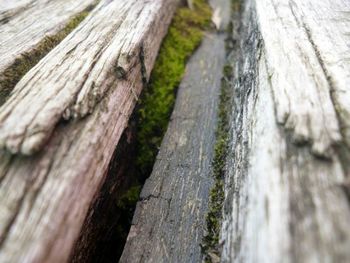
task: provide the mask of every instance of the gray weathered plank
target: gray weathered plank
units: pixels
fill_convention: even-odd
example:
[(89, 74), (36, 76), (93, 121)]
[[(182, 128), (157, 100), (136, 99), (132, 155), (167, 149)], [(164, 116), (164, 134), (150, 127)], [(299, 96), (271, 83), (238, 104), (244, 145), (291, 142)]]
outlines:
[[(8, 102), (19, 99), (31, 92), (37, 93), (26, 109), (30, 112), (42, 104), (44, 97), (54, 103), (43, 105), (54, 110), (60, 110), (62, 100), (66, 99), (71, 90), (81, 86), (82, 75), (90, 74), (87, 81), (97, 83), (102, 74), (109, 87), (101, 96), (100, 100), (85, 118), (78, 120), (58, 123), (50, 127), (53, 131), (45, 146), (36, 154), (31, 156), (11, 155), (4, 151), (0, 152), (0, 262), (66, 262), (68, 258), (90, 206), (104, 179), (108, 164), (121, 135), (126, 126), (131, 113), (145, 81), (148, 77), (153, 66), (161, 41), (165, 34), (178, 1), (174, 0), (136, 1), (103, 0), (99, 5), (82, 24), (33, 69), (15, 89)], [(119, 80), (113, 70), (115, 55), (128, 52), (133, 63), (128, 69), (127, 77)], [(18, 124), (22, 122), (24, 115), (13, 115), (10, 109), (7, 117)], [(50, 98), (45, 97), (45, 92), (49, 93), (54, 90), (61, 93)], [(52, 113), (47, 108), (42, 107), (40, 112)], [(47, 120), (45, 114), (40, 117), (40, 121)], [(59, 121), (61, 113), (52, 117)], [(0, 111), (3, 118), (6, 105)], [(32, 78), (38, 78), (38, 82), (31, 82)], [(56, 70), (56, 75), (47, 69)], [(120, 17), (126, 25), (120, 24)], [(63, 75), (71, 71), (72, 75)], [(122, 41), (126, 46), (119, 46)], [(97, 55), (95, 59), (88, 57)], [(100, 48), (100, 52), (95, 51)]]
[(233, 62), (237, 78), (234, 84), (234, 106), (232, 110), (230, 154), (227, 158), (227, 171), (225, 190), (224, 220), (221, 236), (223, 247), (222, 262), (350, 262), (350, 231), (348, 224), (350, 216), (349, 201), (343, 186), (347, 182), (349, 165), (348, 130), (348, 111), (349, 105), (348, 92), (349, 59), (348, 61), (349, 21), (346, 15), (350, 11), (349, 1), (247, 0), (243, 6), (238, 60)]
[(201, 46), (188, 63), (185, 76), (179, 88), (175, 108), (153, 170), (152, 174), (145, 184), (138, 203), (126, 245), (120, 262), (200, 262), (203, 258), (200, 247), (205, 229), (205, 215), (208, 208), (209, 192), (213, 184), (212, 170), (211, 163), (213, 158), (217, 117), (217, 109), (221, 84), (222, 69), (225, 62), (225, 55), (224, 34), (211, 33), (206, 35)]

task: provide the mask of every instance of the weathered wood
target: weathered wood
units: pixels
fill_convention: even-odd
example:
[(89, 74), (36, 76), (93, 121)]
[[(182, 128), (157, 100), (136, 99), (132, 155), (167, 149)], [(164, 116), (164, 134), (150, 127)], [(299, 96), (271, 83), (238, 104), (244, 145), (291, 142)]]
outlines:
[(349, 167), (348, 116), (350, 101), (348, 96), (349, 76), (348, 42), (349, 38), (348, 30), (350, 21), (347, 16), (350, 9), (349, 2), (340, 0), (332, 1), (294, 0), (246, 0), (243, 9), (240, 40), (237, 61), (231, 61), (235, 68), (236, 81), (233, 85), (234, 91), (234, 106), (232, 110), (230, 154), (227, 158), (226, 197), (224, 212), (225, 220), (222, 229), (222, 241), (223, 247), (222, 262), (350, 262), (350, 232), (348, 221), (350, 217), (349, 200), (344, 190)]
[(53, 35), (63, 28), (71, 17), (87, 8), (90, 5), (96, 2), (96, 0), (58, 0), (54, 1), (44, 0), (22, 0), (18, 1), (8, 0), (3, 0), (0, 4), (0, 74), (8, 67), (22, 54), (31, 51), (46, 35)]
[(3, 0), (0, 4), (0, 20), (2, 24), (8, 22), (9, 17), (16, 13), (20, 10), (25, 8), (29, 5), (35, 1), (36, 0), (19, 0), (15, 1), (11, 0)]
[[(63, 262), (67, 260), (90, 206), (104, 179), (108, 164), (144, 84), (148, 78), (162, 39), (165, 34), (178, 1), (174, 0), (148, 0), (118, 1), (103, 0), (80, 26), (24, 77), (15, 89), (7, 103), (1, 108), (0, 113), (8, 122), (2, 122), (1, 128), (15, 141), (16, 136), (6, 128), (14, 125), (22, 130), (24, 126), (20, 124), (26, 122), (27, 145), (34, 145), (33, 140), (43, 132), (51, 135), (45, 146), (36, 154), (28, 157), (0, 152), (0, 262)], [(92, 85), (101, 97), (89, 109), (90, 113), (85, 118), (73, 121), (59, 122), (65, 109), (78, 101), (83, 103)], [(118, 78), (115, 69), (117, 56), (129, 54), (125, 78)], [(34, 119), (28, 123), (30, 113)], [(29, 115), (24, 114), (24, 105)], [(27, 98), (31, 98), (29, 105)], [(17, 105), (12, 104), (16, 100)]]
[(151, 176), (146, 182), (138, 202), (130, 232), (120, 262), (201, 262), (203, 258), (200, 245), (204, 234), (205, 226), (205, 216), (208, 209), (209, 193), (213, 183), (212, 166), (215, 138), (215, 129), (217, 121), (217, 109), (221, 84), (222, 71), (225, 61), (225, 34), (210, 33), (204, 38), (203, 43), (188, 63), (185, 76), (180, 86), (174, 111)]
[[(3, 106), (0, 113), (0, 145), (13, 153), (31, 154), (39, 150), (46, 142), (58, 121), (64, 116), (65, 119), (84, 117), (93, 111), (95, 106), (116, 83), (126, 80), (133, 81), (130, 77), (130, 72), (144, 57), (143, 45), (147, 45), (144, 38), (150, 28), (144, 25), (151, 25), (154, 11), (158, 3), (146, 5), (142, 2), (128, 1), (129, 2), (113, 1), (112, 3), (104, 2), (71, 34), (20, 81), (13, 91), (11, 96)], [(131, 90), (136, 98), (136, 92)], [(129, 33), (132, 28), (133, 35)], [(35, 89), (31, 88), (35, 84)]]

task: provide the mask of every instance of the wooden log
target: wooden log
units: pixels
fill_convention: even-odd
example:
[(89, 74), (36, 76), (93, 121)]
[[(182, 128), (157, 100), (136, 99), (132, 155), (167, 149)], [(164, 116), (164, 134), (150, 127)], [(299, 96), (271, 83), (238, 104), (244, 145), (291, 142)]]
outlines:
[(234, 108), (232, 109), (230, 153), (227, 158), (227, 170), (225, 192), (224, 221), (221, 234), (223, 247), (222, 262), (350, 262), (350, 232), (348, 221), (350, 217), (349, 200), (345, 190), (349, 169), (348, 120), (347, 116), (349, 104), (348, 91), (349, 62), (347, 53), (349, 38), (348, 30), (350, 21), (346, 16), (349, 10), (349, 3), (345, 1), (304, 1), (246, 0), (242, 10), (241, 34), (238, 60), (231, 63), (235, 66), (236, 81), (233, 85), (234, 89)]
[(58, 0), (54, 1), (42, 0), (23, 0), (17, 1), (9, 0), (5, 0), (0, 2), (0, 75), (7, 68), (13, 64), (20, 55), (30, 51), (35, 48), (38, 43), (48, 35), (53, 35), (63, 28), (71, 17), (87, 8), (90, 5), (96, 2), (96, 0)]
[[(202, 44), (188, 63), (185, 76), (180, 85), (175, 106), (167, 132), (161, 146), (152, 174), (145, 184), (138, 202), (129, 235), (120, 262), (201, 262), (203, 258), (201, 245), (205, 230), (205, 219), (208, 209), (209, 193), (214, 181), (212, 170), (212, 163), (214, 155), (215, 133), (217, 121), (217, 111), (221, 86), (222, 71), (225, 63), (225, 35), (213, 32), (206, 35)], [(220, 1), (210, 1), (214, 8), (222, 8)]]
[[(132, 112), (137, 98), (152, 69), (161, 41), (164, 36), (178, 2), (174, 0), (148, 0), (118, 1), (103, 0), (82, 24), (34, 68), (24, 78), (15, 89), (6, 105), (1, 108), (1, 116), (12, 122), (22, 123), (28, 121), (24, 115), (17, 115), (25, 104), (29, 113), (38, 110), (37, 121), (50, 130), (51, 135), (45, 146), (32, 156), (11, 155), (2, 150), (0, 157), (0, 262), (65, 262), (68, 258), (90, 206), (104, 180), (109, 161)], [(101, 92), (98, 100), (85, 118), (73, 121), (59, 121), (66, 106), (70, 105), (83, 97), (93, 85), (95, 92)], [(128, 67), (124, 78), (118, 78), (115, 69), (117, 55), (126, 55)], [(25, 129), (35, 137), (36, 132), (40, 132), (39, 126), (29, 128)], [(24, 103), (29, 95), (32, 100), (29, 104)], [(7, 124), (2, 123), (2, 132)], [(10, 104), (17, 100), (19, 105)], [(47, 118), (49, 115), (54, 121)]]

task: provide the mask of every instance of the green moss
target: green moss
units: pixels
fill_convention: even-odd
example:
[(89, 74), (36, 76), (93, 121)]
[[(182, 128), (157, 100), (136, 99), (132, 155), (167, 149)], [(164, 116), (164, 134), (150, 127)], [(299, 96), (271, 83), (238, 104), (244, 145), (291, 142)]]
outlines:
[[(179, 7), (175, 14), (167, 35), (164, 39), (154, 66), (149, 83), (145, 88), (135, 112), (129, 124), (130, 127), (136, 127), (136, 146), (135, 159), (131, 160), (129, 165), (133, 168), (130, 172), (130, 177), (134, 180), (138, 180), (133, 184), (140, 184), (129, 189), (117, 202), (118, 213), (121, 215), (116, 232), (116, 236), (119, 243), (123, 243), (126, 239), (133, 216), (133, 212), (135, 208), (143, 182), (151, 173), (157, 152), (166, 129), (175, 100), (175, 93), (184, 73), (186, 62), (201, 42), (204, 30), (209, 26), (211, 18), (211, 11), (205, 0), (195, 0), (193, 11), (186, 7)], [(143, 60), (143, 54), (141, 54), (139, 59)], [(119, 75), (123, 78), (123, 73)], [(145, 68), (141, 69), (144, 73)]]
[(134, 186), (128, 189), (128, 191), (121, 196), (118, 200), (117, 202), (117, 206), (119, 209), (128, 210), (129, 208), (133, 208), (136, 203), (138, 200), (141, 189), (141, 186), (139, 185), (135, 186)]
[[(223, 68), (222, 89), (221, 87), (220, 101), (218, 111), (218, 124), (216, 132), (216, 141), (213, 163), (213, 175), (215, 182), (213, 187), (210, 192), (209, 209), (206, 218), (206, 228), (207, 232), (202, 241), (202, 249), (204, 256), (204, 262), (210, 262), (217, 261), (220, 256), (220, 246), (219, 242), (222, 220), (224, 196), (224, 182), (226, 158), (228, 153), (229, 137), (229, 114), (232, 107), (232, 88), (230, 85), (234, 79), (232, 66), (229, 62)], [(229, 55), (235, 47), (235, 45), (232, 41), (233, 27), (232, 20), (227, 29), (226, 50)], [(231, 0), (231, 9), (233, 16), (237, 15), (240, 10), (240, 0)]]
[(222, 88), (220, 98), (218, 117), (218, 124), (216, 132), (216, 140), (213, 164), (213, 175), (215, 182), (210, 194), (209, 207), (209, 211), (206, 217), (206, 228), (207, 232), (202, 241), (202, 248), (205, 258), (205, 262), (212, 262), (212, 256), (214, 255), (218, 257), (220, 256), (219, 249), (219, 242), (222, 214), (222, 208), (224, 200), (224, 184), (225, 164), (225, 160), (228, 150), (228, 129), (230, 101), (229, 90), (230, 87), (228, 83), (232, 76), (232, 68), (230, 65), (226, 65), (223, 70), (225, 76), (222, 80)]
[(83, 21), (96, 4), (90, 6), (85, 10), (79, 13), (75, 16), (67, 23), (65, 27), (56, 34), (55, 35), (47, 36), (37, 44), (35, 48), (29, 52), (23, 53), (20, 57), (16, 59), (12, 65), (5, 70), (0, 78), (0, 106), (4, 103), (11, 92), (15, 86), (26, 73), (32, 68), (44, 57), (66, 37), (70, 33)]
[(209, 27), (211, 19), (211, 9), (205, 0), (195, 0), (192, 10), (186, 7), (179, 7), (175, 14), (167, 35), (164, 40), (162, 45), (151, 76), (150, 82), (142, 97), (138, 114), (138, 128), (137, 137), (139, 153), (138, 151), (137, 165), (143, 175), (148, 175), (151, 170), (162, 139), (167, 127), (168, 122), (175, 100), (175, 93), (176, 89), (179, 85), (184, 73), (187, 60), (200, 43), (203, 35), (203, 30)]

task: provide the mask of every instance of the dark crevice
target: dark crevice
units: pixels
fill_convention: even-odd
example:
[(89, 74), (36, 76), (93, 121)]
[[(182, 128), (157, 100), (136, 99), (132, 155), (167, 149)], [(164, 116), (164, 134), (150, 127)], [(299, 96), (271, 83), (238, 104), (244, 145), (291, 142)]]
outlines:
[(126, 239), (127, 232), (125, 226), (130, 225), (136, 202), (138, 198), (140, 190), (139, 182), (134, 177), (136, 167), (132, 165), (136, 150), (135, 137), (135, 122), (132, 120), (122, 136), (109, 166), (106, 179), (82, 228), (82, 231), (71, 256), (71, 262), (116, 262), (120, 256)]
[(350, 180), (346, 180), (348, 181), (344, 183), (341, 186), (342, 190), (343, 190), (348, 201), (349, 207), (350, 205)]

